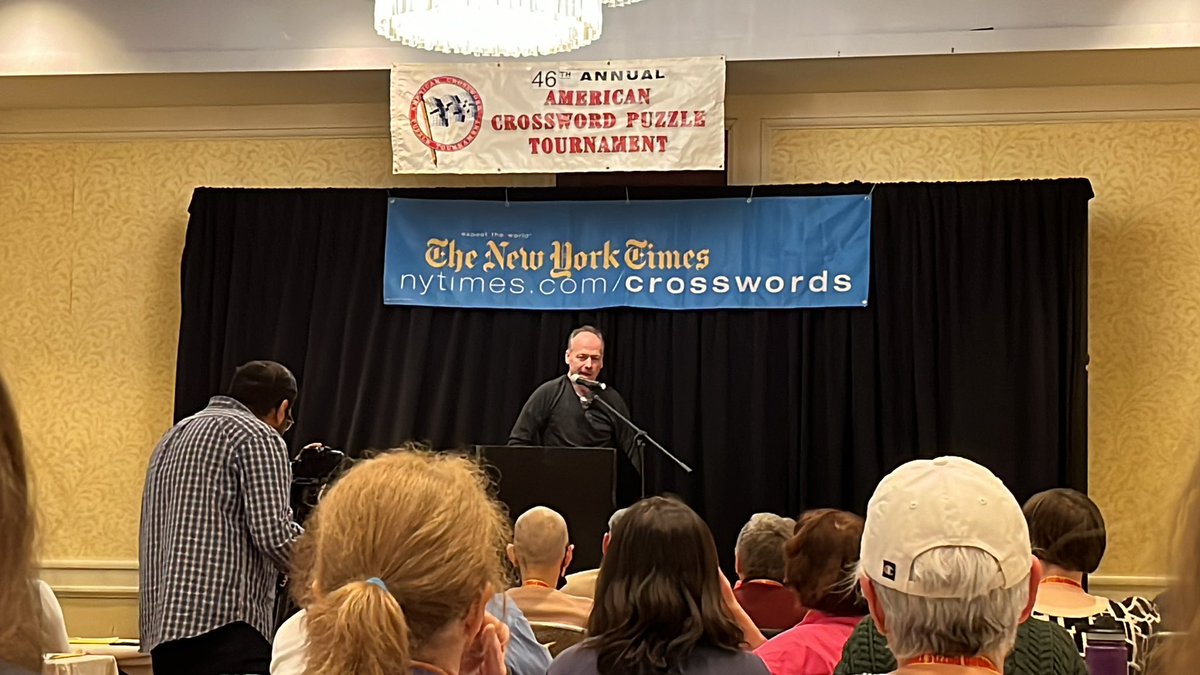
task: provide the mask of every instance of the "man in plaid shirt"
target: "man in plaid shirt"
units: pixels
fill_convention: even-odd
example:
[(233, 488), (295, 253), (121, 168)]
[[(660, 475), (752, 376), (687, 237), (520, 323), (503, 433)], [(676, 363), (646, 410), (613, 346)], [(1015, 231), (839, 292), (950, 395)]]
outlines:
[(155, 675), (215, 675), (223, 673), (269, 673), (276, 573), (287, 570), (293, 543), (303, 530), (294, 521), (288, 500), (292, 476), (287, 452), (282, 436), (293, 424), (291, 407), (298, 392), (295, 377), (282, 365), (269, 361), (252, 361), (237, 369), (227, 395), (213, 397), (205, 409), (175, 425), (159, 442), (150, 460), (143, 494), (140, 540), (140, 629), (142, 650), (152, 653)]

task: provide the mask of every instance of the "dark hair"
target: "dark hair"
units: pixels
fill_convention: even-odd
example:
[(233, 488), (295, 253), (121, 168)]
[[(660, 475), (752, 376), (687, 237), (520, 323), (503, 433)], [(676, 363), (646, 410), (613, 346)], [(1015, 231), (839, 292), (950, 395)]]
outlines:
[(1106, 530), (1103, 517), (1097, 505), (1083, 493), (1067, 488), (1058, 488), (1041, 492), (1030, 498), (1023, 507), (1034, 554), (1041, 560), (1073, 572), (1093, 573), (1098, 567), (1106, 549)]
[(602, 675), (660, 675), (678, 669), (699, 645), (734, 652), (739, 651), (743, 635), (723, 605), (716, 549), (710, 530), (697, 514), (682, 502), (664, 497), (650, 497), (631, 506), (616, 523), (598, 575), (593, 609), (588, 624), (589, 638), (583, 646), (596, 652), (598, 672)]
[(573, 330), (570, 334), (568, 338), (566, 347), (568, 351), (571, 349), (571, 344), (575, 337), (582, 333), (590, 333), (599, 338), (603, 347), (604, 337), (601, 331), (596, 327), (589, 325), (583, 325)]
[(784, 547), (792, 535), (796, 524), (794, 520), (767, 513), (754, 514), (739, 533), (735, 546), (735, 551), (743, 579), (760, 579), (781, 582), (785, 579), (785, 560)]
[(278, 408), (283, 401), (294, 402), (298, 392), (296, 380), (289, 370), (278, 362), (258, 360), (249, 362), (237, 368), (226, 395), (244, 404), (255, 416), (263, 417)]
[(864, 526), (863, 518), (855, 514), (834, 509), (819, 509), (803, 513), (796, 526), (795, 533), (786, 545), (786, 585), (794, 591), (804, 607), (834, 616), (864, 616), (869, 612), (865, 600), (853, 582), (853, 571), (858, 562)]

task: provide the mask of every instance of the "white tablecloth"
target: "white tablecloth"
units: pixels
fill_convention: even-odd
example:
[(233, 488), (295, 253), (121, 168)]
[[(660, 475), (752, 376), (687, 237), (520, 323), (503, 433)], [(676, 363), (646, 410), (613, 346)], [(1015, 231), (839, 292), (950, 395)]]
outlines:
[(119, 670), (130, 675), (152, 675), (152, 663), (150, 655), (141, 653), (137, 647), (125, 645), (108, 645), (89, 643), (71, 643), (72, 650), (94, 655), (105, 655), (115, 657)]
[(110, 655), (76, 655), (58, 656), (53, 655), (45, 657), (41, 675), (118, 675), (116, 658)]

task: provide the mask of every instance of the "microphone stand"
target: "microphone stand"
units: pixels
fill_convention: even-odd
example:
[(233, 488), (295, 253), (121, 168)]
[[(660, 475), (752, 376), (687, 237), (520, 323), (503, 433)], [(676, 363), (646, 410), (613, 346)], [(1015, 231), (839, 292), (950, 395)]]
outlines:
[(646, 498), (646, 480), (645, 447), (647, 443), (653, 446), (687, 473), (692, 473), (693, 469), (674, 455), (628, 418), (617, 410), (600, 395), (603, 389), (594, 389), (585, 385), (581, 385), (590, 390), (592, 394), (591, 401), (598, 402), (604, 410), (627, 426), (634, 434), (634, 445), (638, 453), (641, 484), (641, 498)]

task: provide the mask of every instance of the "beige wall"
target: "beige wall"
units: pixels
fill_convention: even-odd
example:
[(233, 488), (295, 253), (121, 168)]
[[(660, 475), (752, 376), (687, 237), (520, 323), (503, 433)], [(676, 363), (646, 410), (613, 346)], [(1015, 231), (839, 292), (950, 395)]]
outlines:
[(387, 138), (148, 140), (132, 136), (130, 140), (0, 143), (0, 366), (18, 403), (32, 464), (42, 528), (41, 544), (50, 583), (60, 591), (72, 634), (136, 634), (136, 570), (140, 497), (146, 462), (155, 441), (170, 424), (179, 315), (178, 270), (191, 192), (195, 186), (380, 186), (424, 184), (546, 184), (547, 178), (522, 176), (461, 180), (407, 180), (391, 177)]
[(1169, 570), (1168, 547), (1176, 501), (1197, 456), (1200, 391), (1200, 141), (1200, 90), (1193, 86), (1134, 86), (754, 97), (734, 102), (730, 115), (737, 118), (732, 146), (751, 150), (730, 159), (743, 178), (767, 183), (953, 181), (1082, 176), (1090, 179), (1097, 197), (1091, 203), (1089, 306), (1090, 367), (1089, 490), (1107, 516), (1109, 549), (1095, 582), (1114, 595), (1141, 592), (1160, 586)]
[[(382, 186), (414, 183), (389, 175), (388, 144), (376, 108), (334, 110), (34, 111), (0, 120), (0, 363), (21, 408), (35, 473), (47, 575), (62, 593), (73, 633), (132, 633), (139, 502), (145, 463), (154, 442), (170, 422), (178, 312), (178, 268), (191, 190), (196, 186)], [(1087, 176), (1098, 192), (1092, 208), (1090, 472), (1094, 494), (1110, 520), (1110, 552), (1102, 571), (1116, 588), (1155, 584), (1165, 570), (1161, 553), (1173, 500), (1197, 450), (1183, 442), (1200, 394), (1200, 227), (1200, 115), (1200, 87), (1117, 87), (788, 96), (731, 98), (731, 179), (739, 183), (931, 180)], [(544, 176), (492, 179), (492, 183), (545, 184)]]

